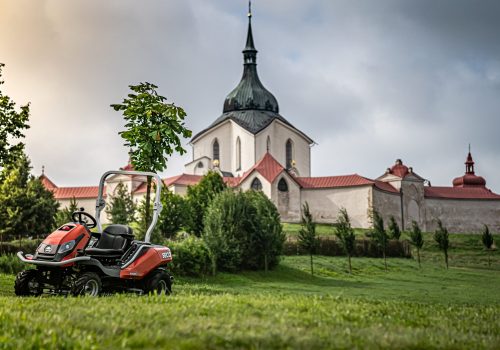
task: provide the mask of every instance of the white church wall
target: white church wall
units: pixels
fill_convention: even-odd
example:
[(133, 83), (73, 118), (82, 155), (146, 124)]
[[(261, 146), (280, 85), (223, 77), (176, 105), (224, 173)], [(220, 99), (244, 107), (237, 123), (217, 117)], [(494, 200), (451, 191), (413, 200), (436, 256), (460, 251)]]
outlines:
[[(283, 173), (277, 177), (271, 185), (271, 199), (277, 207), (283, 222), (299, 222), (301, 218), (301, 190), (297, 183), (286, 173)], [(278, 190), (278, 183), (283, 178), (286, 182), (288, 187), (288, 191), (284, 192)]]
[(400, 228), (402, 228), (401, 211), (401, 198), (399, 194), (382, 191), (375, 188), (373, 191), (372, 208), (378, 212), (382, 217), (384, 221), (386, 228), (391, 216), (393, 216)]
[(220, 153), (220, 169), (224, 171), (231, 171), (231, 148), (233, 147), (231, 133), (232, 135), (232, 129), (231, 122), (227, 121), (207, 132), (193, 144), (193, 159), (197, 159), (206, 156), (212, 159), (213, 155), (213, 144), (216, 138), (218, 140)]
[(262, 192), (271, 199), (272, 193), (271, 186), (272, 186), (261, 174), (256, 171), (253, 171), (242, 183), (241, 181), (239, 188), (244, 191), (250, 190), (251, 189), (251, 185), (255, 178), (259, 179), (262, 185)]
[[(95, 214), (96, 198), (77, 198), (76, 200), (78, 208), (79, 209), (84, 207), (84, 211), (94, 216)], [(67, 198), (69, 199), (58, 199), (57, 201), (59, 202), (60, 206), (59, 205), (59, 210), (61, 210), (65, 208), (69, 208), (71, 199)], [(105, 210), (104, 209), (101, 213), (101, 223), (105, 224), (109, 223), (109, 221), (105, 212)]]
[(270, 153), (280, 164), (286, 167), (286, 143), (288, 139), (291, 139), (293, 146), (293, 158), (296, 162), (296, 167), (299, 172), (299, 176), (306, 177), (310, 176), (310, 147), (307, 140), (301, 135), (292, 129), (275, 119), (267, 128), (256, 135), (255, 147), (256, 160), (261, 159), (267, 151), (267, 138), (270, 137), (271, 143)]
[[(232, 126), (231, 147), (231, 168), (229, 169), (235, 177), (240, 176), (246, 171), (252, 167), (258, 159), (255, 159), (255, 139), (254, 135), (250, 133), (240, 126), (232, 121), (231, 122)], [(241, 167), (239, 170), (237, 164), (236, 143), (239, 136), (241, 148)]]
[(446, 199), (426, 198), (425, 203), (426, 208), (425, 231), (434, 231), (437, 227), (437, 219), (440, 219), (449, 232), (454, 233), (479, 233), (484, 229), (484, 224), (488, 225), (491, 231), (496, 233), (500, 232), (500, 200), (469, 200), (459, 199), (461, 200)]
[(203, 175), (207, 173), (213, 166), (212, 167), (211, 159), (205, 156), (204, 157), (198, 158), (193, 161), (189, 163), (185, 164), (185, 173), (187, 174), (198, 175)]
[(358, 186), (356, 187), (335, 188), (325, 189), (303, 189), (301, 195), (301, 201), (303, 205), (307, 201), (314, 218), (316, 222), (325, 223), (332, 223), (336, 222), (337, 217), (341, 208), (345, 208), (350, 216), (352, 227), (361, 228), (366, 228), (371, 227), (368, 218), (368, 212), (372, 189), (371, 186)]

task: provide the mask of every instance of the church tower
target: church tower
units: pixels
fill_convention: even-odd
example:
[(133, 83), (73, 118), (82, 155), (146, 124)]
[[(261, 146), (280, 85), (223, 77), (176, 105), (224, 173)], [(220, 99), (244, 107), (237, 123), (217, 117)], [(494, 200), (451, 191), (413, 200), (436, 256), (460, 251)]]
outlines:
[(279, 114), (279, 106), (277, 100), (271, 92), (266, 89), (260, 80), (257, 71), (257, 51), (254, 42), (252, 28), (252, 13), (249, 5), (247, 38), (243, 52), (243, 74), (239, 83), (225, 98), (222, 115), (214, 121), (211, 125), (194, 136), (190, 142), (193, 148), (193, 161), (185, 165), (187, 174), (201, 175), (212, 169), (218, 170), (225, 176), (241, 176), (269, 152), (282, 166), (301, 176), (310, 176), (310, 147), (313, 143), (312, 139), (296, 128)]

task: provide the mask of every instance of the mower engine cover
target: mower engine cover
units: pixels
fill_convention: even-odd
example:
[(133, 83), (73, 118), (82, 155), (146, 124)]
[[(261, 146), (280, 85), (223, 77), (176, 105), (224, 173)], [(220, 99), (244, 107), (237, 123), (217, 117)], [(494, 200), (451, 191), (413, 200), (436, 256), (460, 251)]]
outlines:
[(34, 256), (34, 260), (38, 260), (58, 262), (74, 258), (77, 254), (79, 250), (83, 250), (87, 245), (91, 236), (87, 229), (84, 225), (73, 223), (68, 223), (63, 225), (49, 235), (38, 247)]

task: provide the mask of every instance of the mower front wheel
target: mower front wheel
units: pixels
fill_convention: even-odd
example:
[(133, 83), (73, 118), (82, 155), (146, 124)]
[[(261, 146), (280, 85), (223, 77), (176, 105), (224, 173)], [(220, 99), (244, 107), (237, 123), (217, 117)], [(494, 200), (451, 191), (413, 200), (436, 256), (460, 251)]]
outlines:
[(75, 296), (90, 296), (95, 297), (99, 295), (102, 289), (102, 283), (99, 275), (93, 272), (86, 272), (77, 277), (77, 278), (72, 289), (72, 294)]
[(35, 269), (26, 270), (21, 272), (17, 274), (14, 287), (15, 294), (18, 296), (37, 296), (42, 293), (42, 289), (38, 280), (38, 271)]
[(172, 282), (170, 274), (166, 271), (162, 269), (157, 269), (150, 274), (146, 279), (145, 284), (145, 293), (148, 294), (167, 295), (171, 294), (171, 290)]

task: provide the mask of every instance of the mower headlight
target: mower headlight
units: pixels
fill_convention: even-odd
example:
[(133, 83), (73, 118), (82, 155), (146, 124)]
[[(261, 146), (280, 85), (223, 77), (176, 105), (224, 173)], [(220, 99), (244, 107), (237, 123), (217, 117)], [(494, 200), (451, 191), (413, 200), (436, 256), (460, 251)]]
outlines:
[(58, 251), (58, 253), (64, 253), (69, 251), (73, 249), (75, 245), (75, 240), (74, 240), (67, 242), (61, 245)]

